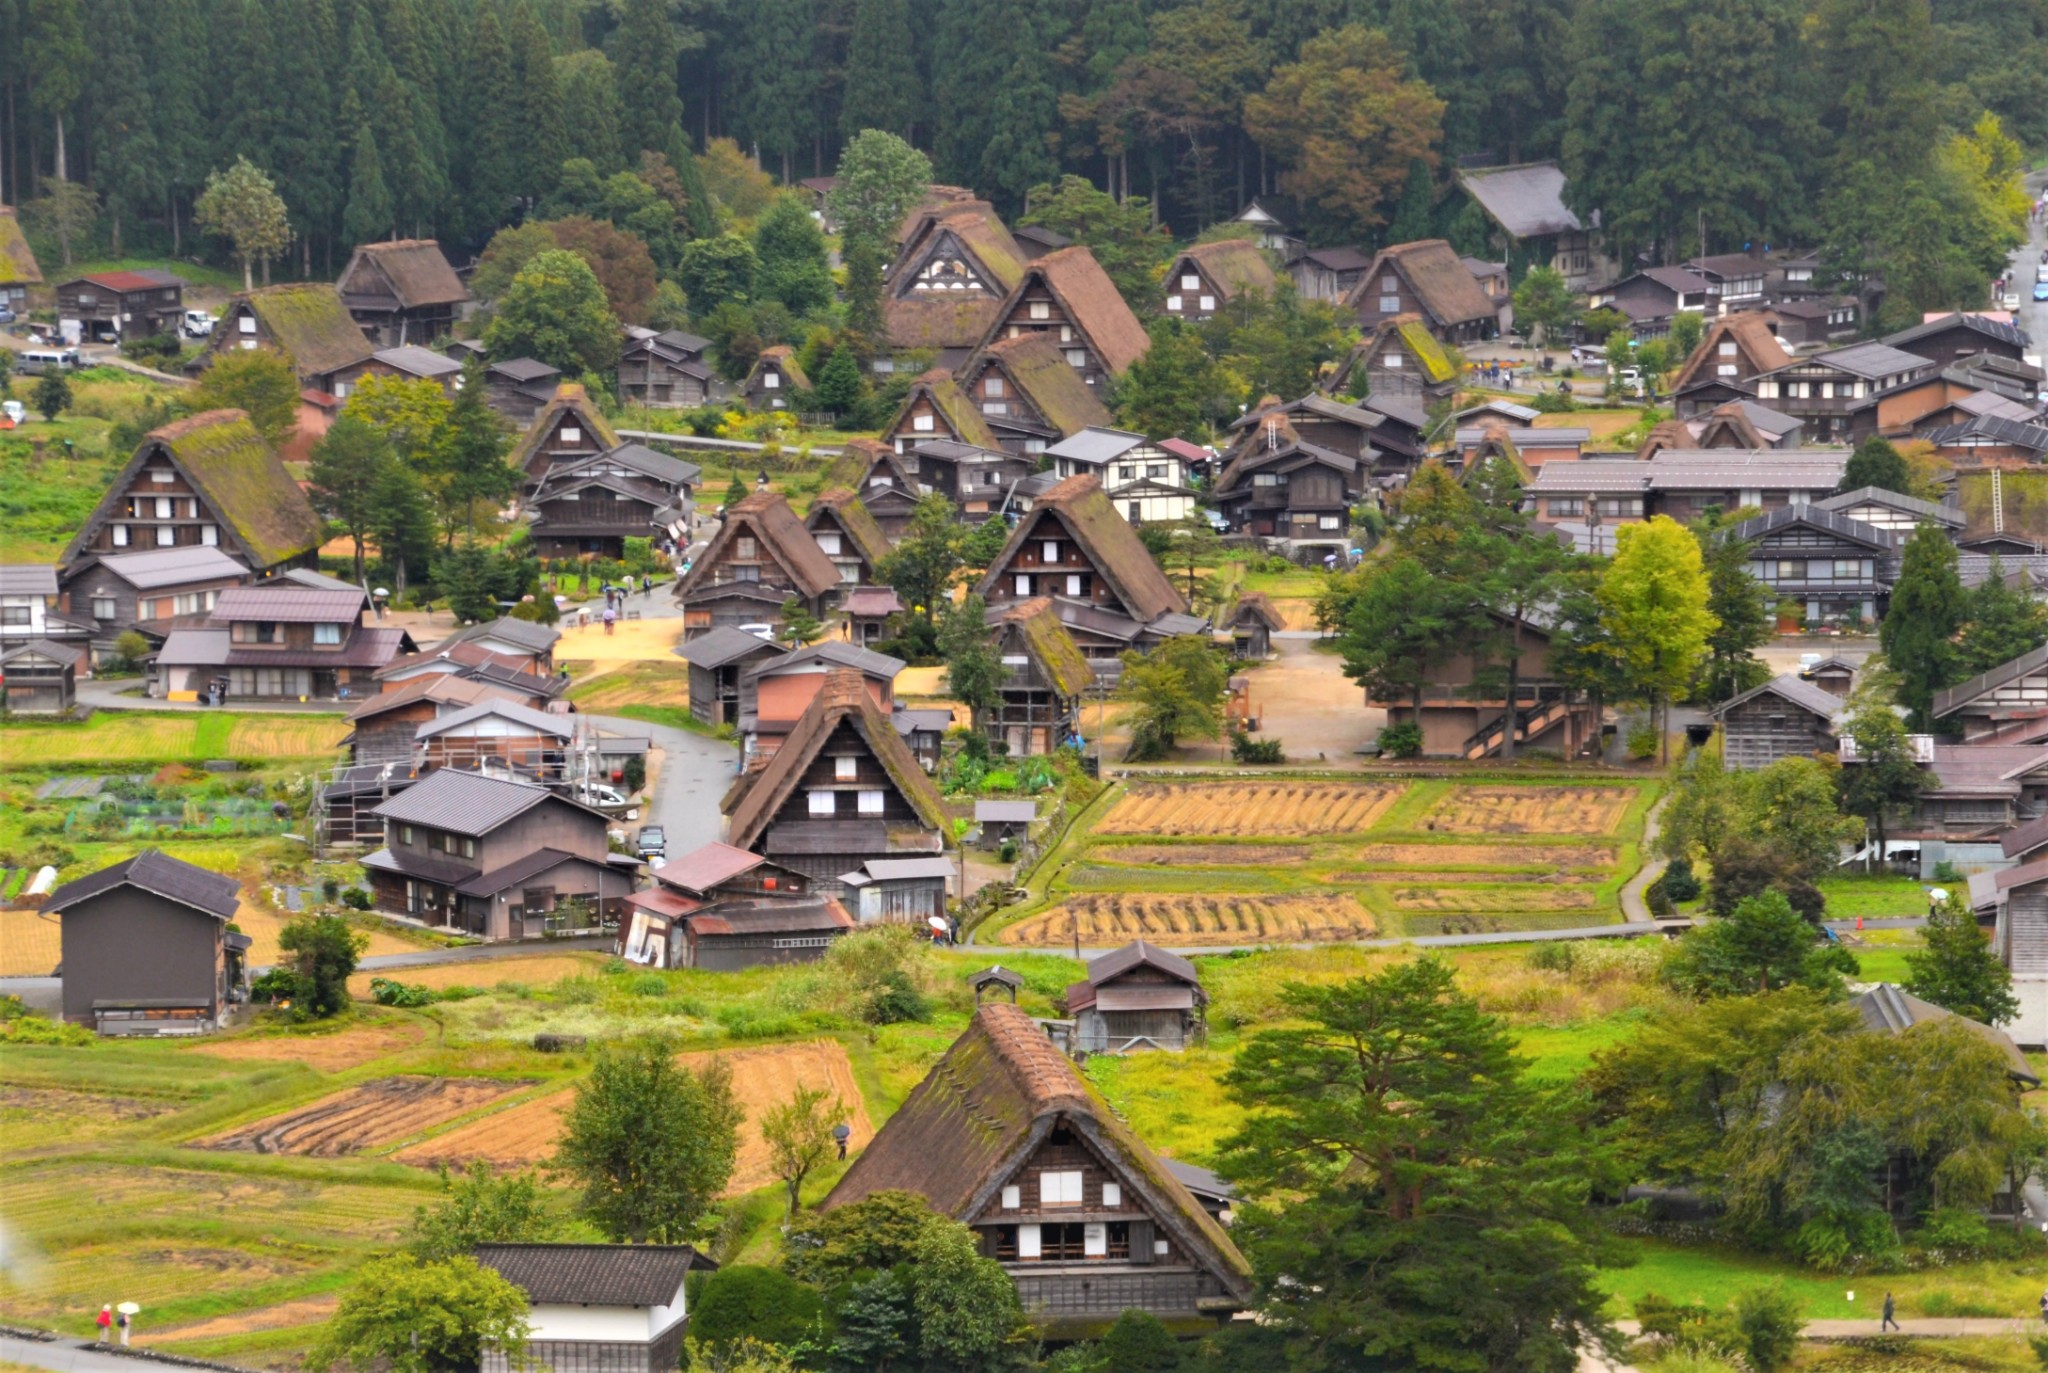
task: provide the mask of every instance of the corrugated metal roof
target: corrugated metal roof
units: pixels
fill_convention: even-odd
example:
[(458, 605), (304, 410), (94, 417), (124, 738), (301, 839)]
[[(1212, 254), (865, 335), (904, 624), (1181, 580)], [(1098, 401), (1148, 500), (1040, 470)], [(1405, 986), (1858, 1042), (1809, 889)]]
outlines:
[(462, 364), (456, 360), (418, 345), (401, 345), (379, 350), (372, 355), (374, 359), (417, 377), (434, 379), (461, 372)]
[(369, 597), (359, 589), (333, 590), (273, 584), (262, 586), (230, 588), (221, 592), (213, 612), (216, 622), (247, 621), (294, 623), (334, 623), (354, 621), (369, 604)]
[(1844, 700), (1793, 673), (1786, 673), (1741, 694), (1714, 708), (1710, 713), (1717, 718), (1725, 717), (1730, 710), (1760, 695), (1772, 694), (1831, 722), (1840, 716), (1847, 707)]
[(950, 879), (956, 871), (953, 861), (942, 857), (902, 859), (872, 859), (864, 861), (862, 868), (873, 880), (888, 881), (918, 879)]
[(493, 699), (478, 702), (420, 725), (416, 733), (416, 738), (425, 739), (454, 731), (482, 719), (493, 717), (512, 721), (539, 734), (566, 739), (574, 736), (574, 727), (567, 716), (543, 712), (509, 700)]
[(53, 565), (35, 564), (0, 564), (0, 595), (54, 596), (58, 594), (57, 572)]
[(688, 640), (681, 646), (680, 653), (691, 664), (709, 669), (721, 667), (748, 655), (767, 650), (779, 656), (784, 652), (778, 644), (732, 626), (720, 626)]
[(840, 640), (825, 640), (745, 670), (743, 675), (751, 678), (815, 668), (845, 667), (859, 671), (865, 675), (891, 681), (906, 667), (903, 660)]
[(459, 769), (441, 768), (418, 780), (410, 789), (375, 808), (371, 814), (387, 819), (431, 826), (473, 836), (483, 835), (554, 796), (546, 787), (501, 779)]
[(1567, 180), (1558, 163), (1547, 161), (1511, 166), (1460, 171), (1457, 176), (1466, 190), (1503, 229), (1516, 238), (1524, 238), (1575, 231), (1584, 226), (1562, 199)]
[(700, 895), (766, 862), (762, 856), (727, 844), (714, 842), (703, 846), (668, 862), (654, 873), (658, 882)]
[(138, 589), (146, 590), (226, 577), (242, 577), (247, 571), (245, 565), (218, 547), (191, 546), (124, 554), (101, 554), (98, 560), (101, 565)]

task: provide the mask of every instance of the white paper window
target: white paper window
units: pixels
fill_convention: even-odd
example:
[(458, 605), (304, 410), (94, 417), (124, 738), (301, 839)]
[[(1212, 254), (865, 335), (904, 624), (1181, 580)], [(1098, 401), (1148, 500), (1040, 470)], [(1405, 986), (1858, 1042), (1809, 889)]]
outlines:
[(1060, 341), (1064, 343), (1073, 341), (1074, 336), (1072, 327), (1063, 325), (1060, 329)]
[(1199, 309), (1204, 312), (1212, 312), (1216, 307), (1215, 297), (1208, 295), (1204, 295), (1199, 298)]
[(1040, 1202), (1041, 1206), (1078, 1206), (1082, 1204), (1083, 1173), (1080, 1169), (1043, 1172), (1039, 1178)]
[(1021, 1187), (1017, 1185), (1007, 1185), (1002, 1188), (1001, 1195), (1001, 1208), (1012, 1210), (1021, 1209)]
[(1066, 360), (1069, 364), (1077, 368), (1085, 367), (1087, 362), (1087, 355), (1085, 350), (1079, 349), (1070, 349), (1065, 354)]
[(1042, 541), (1042, 560), (1048, 563), (1057, 563), (1060, 558), (1060, 543), (1056, 540)]
[(112, 530), (112, 544), (117, 547), (124, 547), (130, 545), (130, 534), (129, 527), (125, 525), (113, 525)]
[(1027, 597), (1031, 595), (1032, 587), (1032, 577), (1027, 574), (1016, 574), (1013, 582), (1015, 594)]
[(1026, 655), (1017, 654), (1015, 655), (1002, 655), (1000, 660), (1003, 666), (1014, 668), (1022, 668), (1028, 665), (1028, 659)]
[(808, 812), (813, 815), (832, 815), (836, 813), (836, 792), (828, 790), (813, 790), (808, 793)]
[(884, 810), (884, 794), (882, 790), (863, 790), (858, 793), (858, 813), (862, 815), (881, 815)]
[(1725, 377), (1734, 377), (1738, 371), (1738, 366), (1732, 362), (1717, 365), (1717, 375)]
[(779, 389), (780, 383), (780, 377), (778, 373), (771, 371), (763, 373), (762, 382), (764, 389)]
[(984, 379), (984, 395), (993, 398), (1000, 398), (1004, 396), (1004, 380), (999, 376), (991, 375)]
[(175, 546), (176, 540), (176, 531), (174, 527), (166, 525), (158, 527), (156, 531), (156, 542), (158, 546), (163, 547)]
[(1019, 1225), (1018, 1236), (1018, 1255), (1020, 1259), (1040, 1259), (1042, 1255), (1040, 1226), (1033, 1224)]
[(851, 781), (857, 777), (858, 759), (852, 756), (839, 756), (834, 758), (835, 779), (841, 781)]
[(1182, 275), (1181, 286), (1183, 290), (1193, 291), (1198, 289), (1200, 285), (1200, 280), (1198, 275), (1190, 273)]
[(241, 334), (254, 335), (257, 331), (257, 322), (253, 316), (245, 314), (238, 319), (238, 329)]
[(1390, 369), (1401, 369), (1405, 364), (1404, 355), (1397, 351), (1389, 350), (1382, 355), (1383, 365)]
[(564, 426), (560, 432), (560, 440), (565, 443), (576, 443), (581, 441), (582, 437), (579, 427), (574, 426)]
[(833, 532), (821, 532), (816, 535), (816, 540), (822, 552), (828, 555), (836, 555), (841, 551), (840, 536)]
[(1154, 1250), (1155, 1256), (1167, 1256), (1170, 1252), (1170, 1245), (1168, 1241), (1164, 1240), (1154, 1240)]
[(1379, 312), (1388, 314), (1398, 313), (1400, 309), (1400, 297), (1396, 295), (1381, 295), (1379, 299)]
[(1115, 1208), (1121, 1206), (1121, 1193), (1120, 1184), (1111, 1182), (1105, 1182), (1102, 1188), (1102, 1204), (1105, 1209)]
[(919, 432), (931, 432), (934, 427), (933, 417), (929, 414), (918, 414), (913, 417), (912, 422), (913, 430)]
[(1319, 529), (1323, 531), (1335, 531), (1341, 528), (1340, 517), (1333, 515), (1324, 515), (1319, 517)]
[(317, 645), (339, 645), (342, 640), (342, 626), (338, 623), (316, 623), (314, 627), (313, 642)]
[(1029, 303), (1029, 318), (1033, 320), (1049, 320), (1050, 316), (1049, 312), (1050, 307), (1048, 302), (1036, 301)]
[(1182, 309), (1183, 303), (1183, 297), (1177, 294), (1167, 296), (1166, 307), (1169, 311), (1178, 311)]
[(168, 497), (156, 497), (155, 502), (155, 516), (160, 519), (168, 519), (174, 516), (174, 504), (172, 499)]
[(349, 393), (349, 383), (343, 382), (338, 382), (334, 387), (333, 394), (339, 399), (346, 398)]
[(114, 619), (118, 613), (117, 601), (111, 597), (92, 597), (91, 602), (91, 613), (94, 620), (105, 621)]
[(1076, 574), (1070, 574), (1066, 579), (1066, 591), (1069, 596), (1080, 596), (1085, 594), (1083, 576)]
[(1737, 343), (1730, 341), (1723, 341), (1718, 346), (1718, 355), (1722, 357), (1736, 357), (1738, 352)]
[(149, 470), (149, 478), (152, 483), (167, 484), (174, 480), (174, 474), (170, 469), (154, 467)]
[(1097, 1222), (1084, 1224), (1084, 1258), (1106, 1258), (1106, 1224)]

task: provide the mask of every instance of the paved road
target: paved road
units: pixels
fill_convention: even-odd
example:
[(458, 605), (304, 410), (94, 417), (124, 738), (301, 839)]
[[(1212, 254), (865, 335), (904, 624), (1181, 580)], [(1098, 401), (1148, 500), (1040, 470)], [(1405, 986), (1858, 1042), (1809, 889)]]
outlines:
[[(2032, 298), (2037, 270), (2041, 265), (2041, 253), (2048, 248), (2048, 220), (2031, 222), (2028, 243), (2012, 254), (2009, 276), (2012, 283), (2007, 289), (2019, 295), (2021, 302), (2015, 321), (2031, 336), (2031, 352), (2039, 354), (2048, 349), (2048, 302), (2035, 302)], [(2030, 174), (2025, 180), (2031, 195), (2038, 198), (2048, 183), (2048, 170)]]
[(61, 1373), (137, 1373), (152, 1366), (167, 1367), (152, 1360), (103, 1352), (91, 1343), (64, 1341), (45, 1342), (0, 1335), (0, 1360)]
[(643, 807), (641, 824), (656, 823), (666, 828), (667, 854), (673, 858), (721, 838), (722, 822), (718, 804), (734, 777), (739, 757), (736, 745), (676, 728), (616, 717), (590, 716), (602, 728), (624, 734), (644, 733), (664, 751), (655, 784)]

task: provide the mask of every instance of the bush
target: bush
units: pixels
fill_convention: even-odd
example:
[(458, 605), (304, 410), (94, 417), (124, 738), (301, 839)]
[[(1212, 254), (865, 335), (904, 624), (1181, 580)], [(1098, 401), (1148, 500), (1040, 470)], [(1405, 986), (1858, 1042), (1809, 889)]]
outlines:
[(1659, 750), (1659, 733), (1655, 726), (1646, 722), (1629, 727), (1625, 739), (1625, 746), (1629, 758), (1640, 761), (1655, 757)]
[(1962, 875), (1953, 863), (1945, 860), (1936, 864), (1932, 875), (1933, 881), (1952, 885), (1961, 883), (1964, 879)]
[(775, 1268), (733, 1264), (707, 1274), (691, 1297), (691, 1337), (712, 1350), (749, 1336), (789, 1347), (824, 1331), (824, 1301), (818, 1292)]
[(1397, 759), (1412, 758), (1421, 754), (1423, 741), (1422, 732), (1418, 724), (1410, 722), (1384, 727), (1377, 740), (1384, 755)]
[(1233, 733), (1231, 746), (1233, 759), (1241, 764), (1279, 764), (1286, 762), (1282, 740), (1272, 738), (1253, 738), (1248, 732), (1238, 731)]
[(372, 897), (370, 892), (365, 889), (353, 886), (340, 891), (340, 902), (344, 906), (357, 911), (369, 911), (372, 906)]
[(883, 976), (881, 983), (869, 994), (863, 1017), (868, 1023), (876, 1026), (907, 1022), (922, 1022), (930, 1018), (927, 1001), (911, 982), (907, 974), (900, 970), (891, 970)]
[(1773, 1373), (1788, 1366), (1799, 1344), (1803, 1324), (1798, 1300), (1778, 1286), (1747, 1288), (1736, 1295), (1733, 1305), (1733, 1319), (1740, 1352), (1746, 1356), (1748, 1366), (1762, 1373)]
[(384, 978), (373, 978), (370, 983), (372, 998), (378, 1005), (413, 1008), (431, 1005), (437, 998), (435, 990), (419, 984), (412, 984)]
[(1702, 888), (1687, 859), (1682, 857), (1670, 861), (1658, 883), (1673, 904), (1697, 900), (1701, 894)]
[(31, 1015), (25, 1015), (0, 1023), (0, 1042), (28, 1045), (49, 1045), (71, 1047), (83, 1047), (95, 1043), (96, 1035), (84, 1027)]
[(299, 993), (299, 978), (296, 972), (288, 968), (273, 968), (252, 980), (251, 993), (254, 1000), (274, 1003), (295, 1000)]
[(998, 855), (999, 861), (1005, 864), (1015, 863), (1018, 855), (1018, 847), (1013, 837), (1005, 837), (998, 848)]
[(176, 362), (182, 356), (182, 347), (175, 332), (166, 332), (153, 335), (124, 339), (118, 349), (126, 359), (162, 369), (168, 364)]

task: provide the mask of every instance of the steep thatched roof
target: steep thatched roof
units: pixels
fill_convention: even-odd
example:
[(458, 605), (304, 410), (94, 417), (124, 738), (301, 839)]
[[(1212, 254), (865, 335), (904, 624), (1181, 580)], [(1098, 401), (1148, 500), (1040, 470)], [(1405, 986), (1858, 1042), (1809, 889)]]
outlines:
[(826, 673), (825, 682), (788, 735), (757, 776), (727, 797), (729, 820), (726, 842), (737, 848), (754, 848), (784, 805), (794, 795), (813, 761), (842, 724), (849, 724), (925, 826), (945, 837), (949, 833), (939, 793), (868, 689), (862, 671), (838, 667)]
[(124, 505), (136, 475), (151, 456), (165, 452), (222, 523), (232, 543), (229, 552), (241, 552), (257, 571), (298, 557), (320, 546), (325, 526), (274, 451), (242, 410), (223, 409), (198, 413), (149, 432), (93, 516), (74, 537), (61, 562), (68, 564), (81, 554), (103, 523)]
[(1226, 239), (1191, 247), (1170, 267), (1166, 278), (1170, 289), (1180, 273), (1191, 265), (1215, 287), (1220, 300), (1228, 301), (1246, 293), (1270, 294), (1278, 285), (1278, 277), (1264, 249), (1249, 239)]
[(1240, 1301), (1250, 1296), (1250, 1267), (1226, 1233), (1049, 1040), (1034, 1018), (1014, 1004), (993, 1001), (978, 1008), (969, 1027), (862, 1152), (821, 1205), (824, 1211), (851, 1204), (883, 1190), (903, 1190), (923, 1195), (944, 1215), (972, 1223), (998, 1206), (1001, 1192), (1058, 1126), (1075, 1133), (1110, 1168), (1131, 1195), (1126, 1204), (1142, 1208), (1179, 1252), (1209, 1271)]
[(1062, 525), (1097, 572), (1104, 577), (1131, 617), (1145, 624), (1167, 614), (1185, 614), (1188, 604), (1146, 549), (1132, 526), (1117, 513), (1094, 474), (1079, 474), (1056, 483), (1037, 499), (1028, 517), (1018, 522), (1001, 555), (993, 562), (978, 589), (985, 598), (1002, 586), (1026, 541), (1037, 536), (1044, 517), (1051, 517)]
[(989, 365), (1000, 368), (1022, 398), (1065, 438), (1091, 426), (1108, 426), (1114, 422), (1106, 407), (1073, 366), (1064, 359), (1050, 334), (1033, 332), (988, 344), (961, 372), (971, 385)]
[(988, 618), (992, 624), (1015, 629), (1027, 654), (1036, 661), (1042, 673), (1059, 691), (1068, 696), (1078, 696), (1094, 683), (1095, 675), (1087, 659), (1078, 647), (1055, 612), (1050, 597), (1036, 597), (1005, 608), (991, 608)]
[(513, 465), (531, 472), (531, 465), (543, 442), (553, 431), (565, 412), (573, 412), (596, 441), (593, 446), (605, 450), (618, 447), (621, 441), (611, 426), (589, 397), (586, 388), (580, 383), (566, 382), (558, 385), (555, 394), (536, 415), (507, 458)]
[(888, 554), (891, 548), (889, 540), (853, 490), (836, 488), (821, 493), (815, 500), (805, 520), (805, 527), (814, 532), (829, 519), (852, 541), (855, 551), (872, 566)]
[(789, 345), (775, 345), (762, 350), (742, 386), (742, 390), (752, 390), (761, 377), (770, 367), (774, 367), (787, 382), (790, 389), (812, 390), (811, 382), (797, 361), (794, 348)]
[[(902, 407), (883, 433), (892, 435), (898, 432), (919, 399), (926, 399), (962, 443), (993, 450), (999, 448), (1000, 444), (985, 418), (950, 373), (941, 368), (935, 368), (918, 377), (906, 395)], [(936, 438), (942, 435), (932, 434), (921, 437)], [(903, 431), (906, 437), (919, 437)]]
[(1285, 622), (1268, 596), (1262, 592), (1245, 592), (1239, 598), (1230, 616), (1230, 624), (1236, 627), (1254, 619), (1261, 623), (1271, 632), (1278, 632), (1285, 629)]
[(434, 239), (407, 239), (358, 245), (340, 280), (346, 287), (361, 266), (372, 263), (389, 283), (397, 300), (404, 309), (469, 301), (470, 294)]
[(0, 205), (0, 285), (41, 285), (44, 277), (25, 236), (13, 207)]
[(1063, 313), (1098, 355), (1111, 375), (1120, 375), (1149, 349), (1149, 336), (1087, 246), (1077, 245), (1050, 253), (1031, 264), (998, 313), (982, 343), (986, 347), (1037, 283), (1042, 285), (1059, 304)]
[(1763, 314), (1752, 310), (1719, 317), (1709, 325), (1699, 344), (1672, 380), (1671, 389), (1674, 393), (1696, 382), (1714, 379), (1720, 362), (1719, 345), (1724, 342), (1733, 342), (1754, 373), (1771, 371), (1790, 364), (1792, 358), (1780, 343)]
[(761, 551), (776, 561), (807, 596), (818, 596), (841, 585), (839, 573), (779, 491), (755, 491), (730, 507), (719, 530), (673, 591), (678, 602), (685, 602), (702, 586), (711, 586), (715, 569), (723, 565), (733, 540), (744, 533), (757, 538)]
[[(973, 347), (983, 335), (1005, 296), (1023, 276), (1025, 256), (988, 201), (968, 199), (926, 206), (908, 219), (902, 248), (890, 270), (890, 290), (883, 304), (884, 333), (892, 346), (901, 349), (952, 349)], [(982, 277), (989, 290), (956, 294), (914, 290), (916, 271), (942, 237), (951, 235)]]
[[(229, 303), (230, 312), (238, 302), (246, 301), (273, 343), (289, 356), (301, 380), (330, 373), (368, 359), (375, 350), (345, 306), (336, 287), (326, 283), (303, 283), (266, 287), (235, 296)], [(224, 334), (218, 348), (231, 347)]]
[(1445, 239), (1431, 239), (1391, 246), (1380, 251), (1368, 269), (1342, 302), (1342, 308), (1356, 313), (1368, 297), (1378, 297), (1380, 280), (1386, 270), (1393, 269), (1407, 283), (1437, 328), (1495, 318), (1496, 310), (1460, 257)]

